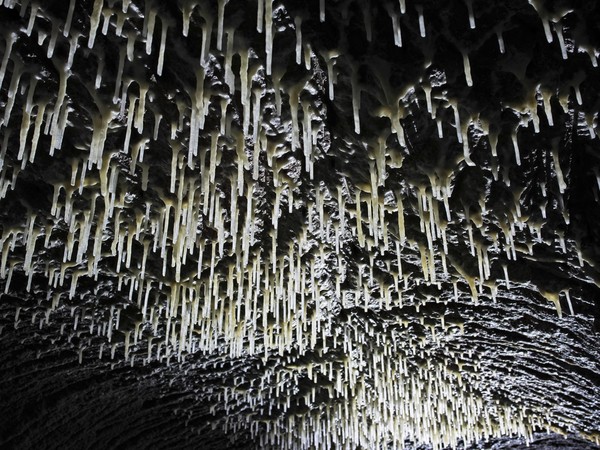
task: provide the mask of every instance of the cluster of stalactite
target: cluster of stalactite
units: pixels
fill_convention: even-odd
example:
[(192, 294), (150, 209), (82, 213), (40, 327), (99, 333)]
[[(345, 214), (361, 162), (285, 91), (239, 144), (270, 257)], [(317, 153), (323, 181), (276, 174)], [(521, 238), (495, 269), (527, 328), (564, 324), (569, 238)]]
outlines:
[[(406, 438), (440, 447), (514, 432), (528, 438), (538, 428), (566, 429), (565, 420), (533, 405), (503, 403), (483, 395), (478, 358), (472, 351), (452, 348), (444, 337), (460, 334), (469, 318), (448, 312), (455, 302), (496, 302), (497, 292), (518, 288), (525, 280), (510, 278), (518, 260), (551, 253), (558, 263), (567, 261), (583, 273), (594, 271), (594, 257), (571, 230), (568, 202), (573, 141), (586, 151), (597, 150), (597, 52), (584, 9), (551, 9), (534, 0), (509, 9), (467, 0), (436, 10), (431, 2), (318, 1), (307, 5), (269, 0), (245, 2), (74, 0), (51, 6), (38, 1), (5, 1), (1, 5), (0, 127), (1, 277), (5, 294), (30, 299), (16, 303), (15, 328), (22, 308), (38, 307), (31, 320), (48, 328), (57, 309), (72, 308), (73, 327), (59, 332), (78, 336), (79, 361), (99, 342), (99, 358), (132, 365), (183, 360), (190, 354), (224, 352), (232, 358), (257, 356), (285, 361), (254, 380), (215, 393), (214, 402), (225, 410), (254, 409), (259, 415), (233, 414), (224, 419), (226, 429), (250, 428), (261, 445), (282, 448), (353, 448), (404, 444)], [(532, 291), (556, 310), (556, 320), (562, 320), (564, 304), (572, 317), (585, 302), (565, 278), (534, 284)], [(589, 167), (598, 183), (587, 186), (597, 201), (600, 173)], [(515, 31), (513, 22), (521, 19), (531, 32)], [(492, 54), (496, 66), (481, 69)]]

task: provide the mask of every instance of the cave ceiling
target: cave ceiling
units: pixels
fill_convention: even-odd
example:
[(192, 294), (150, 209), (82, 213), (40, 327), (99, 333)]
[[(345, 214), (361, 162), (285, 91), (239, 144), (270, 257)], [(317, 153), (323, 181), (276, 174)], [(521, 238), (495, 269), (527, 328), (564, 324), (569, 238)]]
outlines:
[(0, 0), (0, 448), (235, 448), (320, 449), (471, 448), (597, 448), (600, 438), (600, 153), (598, 116), (600, 104), (600, 4), (581, 0), (446, 0), (147, 0)]

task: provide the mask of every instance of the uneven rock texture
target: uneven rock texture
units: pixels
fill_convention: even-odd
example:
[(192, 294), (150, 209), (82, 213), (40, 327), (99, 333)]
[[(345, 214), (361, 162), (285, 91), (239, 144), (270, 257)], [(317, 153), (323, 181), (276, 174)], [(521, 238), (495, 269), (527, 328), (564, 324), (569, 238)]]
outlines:
[(599, 143), (598, 139), (600, 6), (588, 1), (267, 0), (163, 1), (74, 0), (55, 2), (0, 0), (0, 290), (0, 417), (0, 446), (8, 448), (445, 448), (595, 448), (600, 439)]

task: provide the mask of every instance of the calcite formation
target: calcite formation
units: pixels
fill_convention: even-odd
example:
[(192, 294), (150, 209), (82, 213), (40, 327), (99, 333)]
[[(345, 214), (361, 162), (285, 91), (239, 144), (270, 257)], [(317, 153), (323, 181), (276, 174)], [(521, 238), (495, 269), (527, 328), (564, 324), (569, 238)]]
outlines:
[[(286, 449), (443, 447), (514, 435), (531, 442), (535, 432), (546, 430), (600, 442), (600, 344), (599, 196), (600, 6), (586, 1), (278, 0), (72, 0), (61, 2), (4, 0), (0, 2), (0, 270), (4, 402), (17, 408), (33, 395), (44, 397), (44, 373), (29, 374), (28, 365), (52, 366), (69, 377), (89, 371), (134, 381), (160, 399), (175, 384), (182, 397), (165, 447), (236, 445)], [(20, 448), (58, 445), (62, 438), (41, 424), (26, 431), (6, 418), (3, 444)], [(95, 389), (92, 398), (72, 400), (92, 418), (94, 401), (110, 406)], [(114, 445), (136, 446), (134, 438), (106, 432)], [(19, 389), (21, 376), (37, 388)], [(64, 421), (76, 417), (65, 405)]]

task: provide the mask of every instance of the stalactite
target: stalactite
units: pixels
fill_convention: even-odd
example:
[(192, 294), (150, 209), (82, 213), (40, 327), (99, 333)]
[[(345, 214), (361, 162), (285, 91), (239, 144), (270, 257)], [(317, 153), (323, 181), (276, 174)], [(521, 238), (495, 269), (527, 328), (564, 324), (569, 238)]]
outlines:
[(88, 43), (88, 48), (93, 48), (94, 46), (97, 30), (98, 28), (103, 5), (105, 0), (95, 0), (94, 2), (93, 9), (92, 13), (90, 17), (90, 29)]
[[(219, 0), (213, 5), (192, 0), (179, 1), (181, 20), (156, 2), (122, 1), (67, 2), (62, 17), (54, 17), (38, 2), (3, 1), (1, 9), (21, 7), (22, 27), (3, 31), (0, 82), (2, 113), (0, 159), (0, 200), (22, 194), (21, 181), (33, 177), (48, 194), (46, 213), (29, 198), (17, 199), (26, 211), (20, 223), (1, 225), (0, 245), (2, 290), (11, 295), (22, 284), (26, 292), (39, 294), (38, 278), (47, 277), (49, 310), (95, 301), (85, 287), (90, 280), (119, 300), (112, 307), (98, 303), (96, 317), (77, 306), (63, 339), (73, 339), (76, 358), (85, 366), (90, 352), (83, 329), (103, 341), (98, 357), (107, 361), (103, 346), (110, 343), (112, 364), (185, 364), (186, 358), (219, 354), (255, 360), (265, 375), (249, 387), (248, 374), (218, 394), (225, 426), (249, 429), (251, 435), (276, 448), (403, 447), (407, 439), (441, 448), (503, 433), (530, 436), (539, 424), (560, 423), (561, 413), (540, 411), (524, 401), (505, 405), (482, 395), (474, 356), (431, 356), (475, 332), (449, 311), (477, 311), (476, 302), (509, 308), (503, 286), (514, 294), (524, 288), (514, 264), (536, 259), (546, 246), (566, 260), (593, 267), (586, 248), (574, 238), (573, 167), (563, 132), (567, 115), (585, 156), (595, 145), (597, 115), (589, 93), (595, 88), (587, 67), (572, 77), (566, 69), (559, 79), (531, 75), (533, 65), (514, 44), (510, 25), (490, 19), (487, 6), (464, 0), (472, 39), (441, 56), (431, 40), (451, 33), (445, 28), (433, 30), (440, 19), (437, 11), (417, 3), (407, 15), (405, 0), (357, 6), (318, 2), (318, 11), (300, 5), (288, 11), (286, 2), (260, 1), (248, 7)], [(530, 0), (551, 43), (554, 29), (565, 67), (587, 52), (595, 68), (596, 49), (571, 44), (580, 39), (561, 11), (551, 14), (536, 0)], [(583, 313), (579, 291), (539, 283), (531, 283), (562, 319), (560, 296), (564, 292), (571, 316)], [(497, 86), (481, 86), (491, 73), (513, 73), (523, 92), (509, 99)], [(481, 66), (484, 28), (502, 56), (492, 70)], [(356, 13), (366, 35), (348, 39), (348, 25)], [(324, 44), (314, 40), (323, 26), (336, 30), (340, 37)], [(544, 151), (532, 146), (550, 128), (555, 130)], [(538, 169), (545, 174), (530, 187), (522, 178)], [(50, 65), (43, 69), (30, 61), (29, 48)], [(339, 311), (381, 321), (340, 319)], [(34, 317), (35, 326), (48, 327), (49, 315)], [(141, 318), (130, 324), (129, 307), (140, 309)], [(600, 189), (598, 170), (591, 172), (596, 198)], [(240, 24), (251, 9), (251, 28)], [(538, 106), (544, 110), (548, 125), (538, 117)], [(36, 175), (50, 161), (47, 177)], [(40, 50), (30, 45), (35, 30)], [(315, 383), (307, 389), (300, 375)], [(58, 262), (47, 256), (58, 249)]]

